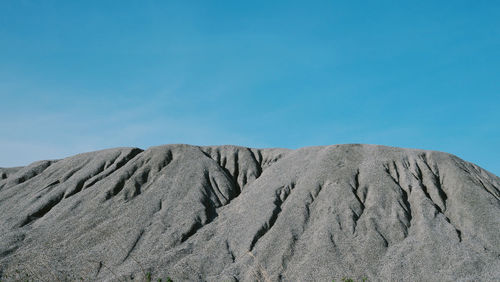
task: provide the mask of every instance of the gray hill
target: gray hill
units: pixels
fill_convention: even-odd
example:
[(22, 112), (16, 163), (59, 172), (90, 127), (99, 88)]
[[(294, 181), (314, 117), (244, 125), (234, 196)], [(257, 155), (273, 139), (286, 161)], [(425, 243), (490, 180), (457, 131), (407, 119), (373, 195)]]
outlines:
[(60, 160), (36, 162), (25, 167), (0, 169), (0, 280), (5, 281), (15, 280), (24, 275), (34, 280), (142, 280), (150, 276), (154, 279), (170, 277), (175, 281), (330, 281), (348, 277), (358, 280), (383, 281), (500, 281), (500, 178), (473, 164), (447, 153), (369, 145), (337, 145), (296, 149), (254, 149), (232, 146), (201, 147), (186, 145), (164, 145), (143, 150), (136, 148), (119, 148), (81, 154)]

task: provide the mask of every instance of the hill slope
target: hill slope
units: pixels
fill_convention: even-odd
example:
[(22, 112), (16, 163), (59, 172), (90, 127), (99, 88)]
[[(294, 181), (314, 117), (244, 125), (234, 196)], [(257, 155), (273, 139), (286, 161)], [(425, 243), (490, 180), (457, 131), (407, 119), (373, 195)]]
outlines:
[(370, 281), (409, 280), (431, 281), (480, 280), (500, 279), (500, 178), (474, 165), (446, 153), (368, 145), (337, 145), (296, 149), (254, 149), (232, 146), (203, 147), (184, 145), (164, 145), (143, 150), (136, 148), (119, 148), (81, 154), (61, 160), (36, 162), (26, 167), (0, 170), (0, 276), (3, 281), (16, 276), (16, 270), (38, 279), (88, 279), (92, 280), (143, 279), (144, 273), (151, 272), (153, 277), (172, 277), (173, 281), (196, 280), (221, 281), (329, 281), (343, 277), (366, 278)]

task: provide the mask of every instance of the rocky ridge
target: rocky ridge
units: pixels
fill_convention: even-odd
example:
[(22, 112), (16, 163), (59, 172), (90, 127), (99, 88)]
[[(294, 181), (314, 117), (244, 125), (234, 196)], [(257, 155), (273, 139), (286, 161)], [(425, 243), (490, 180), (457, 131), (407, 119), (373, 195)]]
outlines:
[(9, 280), (20, 270), (39, 280), (83, 279), (93, 280), (142, 280), (146, 272), (155, 277), (171, 276), (174, 281), (329, 281), (346, 277), (376, 281), (435, 281), (500, 280), (500, 178), (475, 165), (447, 153), (371, 145), (347, 144), (296, 149), (256, 149), (233, 146), (217, 146), (163, 145), (144, 150), (137, 148), (117, 148), (81, 154), (60, 160), (41, 161), (19, 168), (0, 168), (0, 280)]

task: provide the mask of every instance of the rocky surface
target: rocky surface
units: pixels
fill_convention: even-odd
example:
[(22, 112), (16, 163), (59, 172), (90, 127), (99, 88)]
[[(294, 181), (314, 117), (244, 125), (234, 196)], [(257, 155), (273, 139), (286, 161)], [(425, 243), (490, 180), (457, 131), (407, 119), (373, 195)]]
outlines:
[(26, 275), (35, 280), (142, 280), (149, 272), (153, 278), (171, 277), (175, 281), (329, 281), (347, 277), (372, 281), (481, 281), (500, 280), (500, 178), (472, 164), (446, 153), (368, 145), (337, 145), (296, 149), (254, 149), (232, 146), (203, 147), (184, 145), (164, 145), (143, 150), (136, 148), (119, 148), (81, 154), (57, 161), (40, 161), (21, 168), (0, 169), (0, 280), (7, 281)]

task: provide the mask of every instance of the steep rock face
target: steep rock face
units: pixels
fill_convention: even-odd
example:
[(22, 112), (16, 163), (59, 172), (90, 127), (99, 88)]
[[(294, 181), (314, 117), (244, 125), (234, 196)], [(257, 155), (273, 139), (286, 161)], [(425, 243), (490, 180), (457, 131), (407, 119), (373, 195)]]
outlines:
[(487, 171), (447, 153), (369, 145), (338, 145), (295, 149), (254, 149), (232, 146), (203, 147), (184, 145), (166, 145), (146, 149), (120, 148), (81, 154), (61, 160), (36, 162), (24, 168), (0, 169), (0, 277), (5, 280), (16, 276), (16, 269), (38, 279), (79, 279), (99, 280), (142, 279), (148, 271), (155, 277), (171, 277), (176, 281), (190, 280), (227, 281), (329, 281), (346, 277), (378, 281), (399, 280), (500, 280), (500, 179)]

